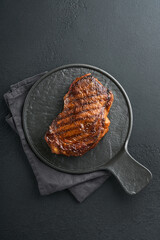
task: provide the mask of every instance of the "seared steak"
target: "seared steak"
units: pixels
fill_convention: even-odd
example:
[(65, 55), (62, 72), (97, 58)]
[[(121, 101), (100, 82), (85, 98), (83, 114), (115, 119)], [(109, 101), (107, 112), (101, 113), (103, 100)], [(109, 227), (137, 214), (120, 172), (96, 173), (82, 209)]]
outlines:
[(58, 154), (63, 154), (69, 156), (80, 156), (84, 154), (91, 149), (95, 147), (103, 136), (108, 132), (109, 128), (110, 122), (107, 116), (113, 101), (113, 96), (112, 92), (105, 87), (95, 78), (89, 73), (74, 80), (69, 89), (68, 93), (64, 97), (64, 108), (63, 110), (52, 123), (47, 132), (45, 136), (45, 140), (51, 149), (52, 152)]

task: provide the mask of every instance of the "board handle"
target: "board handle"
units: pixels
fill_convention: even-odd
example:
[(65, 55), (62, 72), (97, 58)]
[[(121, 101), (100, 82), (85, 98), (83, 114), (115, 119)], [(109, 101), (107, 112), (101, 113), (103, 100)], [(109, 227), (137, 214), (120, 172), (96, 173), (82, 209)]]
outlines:
[(118, 180), (122, 186), (123, 188), (128, 194), (133, 195), (137, 193), (143, 189), (149, 182), (152, 178), (152, 173), (145, 167), (139, 163), (129, 154), (127, 149), (125, 150), (123, 150), (118, 157), (114, 158), (107, 166), (107, 168)]

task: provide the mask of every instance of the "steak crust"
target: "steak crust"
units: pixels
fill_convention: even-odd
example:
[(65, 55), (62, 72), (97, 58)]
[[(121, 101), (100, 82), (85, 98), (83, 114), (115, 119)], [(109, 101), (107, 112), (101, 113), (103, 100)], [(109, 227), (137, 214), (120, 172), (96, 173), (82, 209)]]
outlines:
[(63, 154), (69, 156), (80, 156), (84, 154), (91, 149), (95, 147), (103, 136), (108, 132), (109, 128), (110, 122), (107, 116), (114, 99), (112, 92), (101, 84), (98, 80), (89, 73), (85, 75), (75, 79), (71, 85), (68, 92), (64, 97), (64, 106), (63, 110), (56, 118), (52, 123), (45, 135), (45, 139), (50, 148), (53, 153), (59, 154)]

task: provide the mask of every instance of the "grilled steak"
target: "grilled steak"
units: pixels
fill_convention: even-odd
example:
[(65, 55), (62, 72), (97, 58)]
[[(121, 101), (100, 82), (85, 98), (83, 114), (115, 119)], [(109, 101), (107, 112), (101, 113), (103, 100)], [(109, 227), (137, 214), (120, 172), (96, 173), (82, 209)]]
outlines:
[(64, 97), (64, 108), (63, 110), (52, 123), (47, 132), (45, 136), (45, 139), (50, 148), (53, 153), (59, 154), (63, 154), (69, 156), (80, 156), (84, 154), (91, 149), (95, 147), (103, 136), (108, 132), (110, 123), (109, 119), (107, 117), (108, 114), (113, 101), (113, 96), (112, 92), (105, 87), (95, 78), (89, 73), (74, 80), (69, 89), (68, 93)]

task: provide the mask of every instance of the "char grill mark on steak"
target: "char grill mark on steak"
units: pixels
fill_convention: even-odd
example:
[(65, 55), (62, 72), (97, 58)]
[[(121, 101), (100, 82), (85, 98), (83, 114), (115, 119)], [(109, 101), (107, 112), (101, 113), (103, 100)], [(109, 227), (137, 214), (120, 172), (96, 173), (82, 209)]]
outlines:
[(105, 87), (95, 78), (91, 74), (87, 74), (83, 76), (74, 80), (69, 89), (68, 93), (64, 97), (64, 108), (63, 110), (52, 123), (48, 131), (45, 136), (46, 141), (50, 147), (53, 153), (59, 154), (63, 154), (69, 156), (81, 156), (89, 150), (96, 146), (100, 140), (108, 131), (110, 123), (109, 119), (107, 117), (108, 114), (113, 101), (113, 96), (112, 92)]
[[(63, 123), (58, 124), (57, 126), (65, 126), (65, 125), (68, 125), (71, 124), (73, 122), (81, 121), (85, 119), (83, 117), (79, 117), (79, 118), (74, 119), (74, 120), (73, 119), (72, 120), (70, 119), (70, 121), (67, 121)], [(86, 119), (91, 119), (94, 118), (97, 115), (87, 116)], [(66, 119), (65, 119), (66, 120)], [(72, 121), (73, 120), (73, 121)]]
[(86, 110), (77, 111), (74, 109), (72, 113), (71, 113), (66, 116), (62, 117), (59, 119), (57, 120), (61, 120), (67, 118), (76, 114), (77, 115), (81, 114), (85, 112), (87, 112), (99, 109), (97, 106), (97, 108), (93, 107), (95, 108), (86, 109)]

